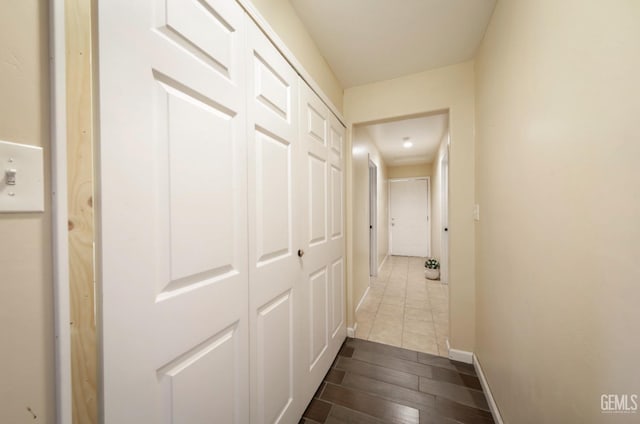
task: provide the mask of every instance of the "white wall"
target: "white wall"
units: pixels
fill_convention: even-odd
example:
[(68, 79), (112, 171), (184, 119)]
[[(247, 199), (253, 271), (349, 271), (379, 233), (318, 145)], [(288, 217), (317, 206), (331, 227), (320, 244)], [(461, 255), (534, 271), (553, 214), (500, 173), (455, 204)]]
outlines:
[(506, 423), (638, 423), (640, 414), (601, 414), (600, 394), (640, 394), (640, 329), (640, 122), (640, 1), (535, 0), (498, 2), (476, 62), (477, 193), (482, 216), (478, 225), (477, 354)]
[[(47, 2), (32, 0), (0, 2), (0, 140), (45, 147), (45, 213), (13, 214), (0, 213), (0, 334), (2, 338), (0, 352), (0, 423), (53, 423), (55, 419), (54, 380), (54, 339), (51, 240), (50, 168), (48, 56), (48, 15)], [(36, 420), (28, 409), (36, 415)]]
[[(451, 142), (450, 161), (450, 268), (450, 342), (453, 348), (473, 352), (475, 344), (475, 251), (473, 218), (474, 190), (474, 78), (473, 62), (468, 62), (403, 77), (347, 89), (344, 94), (344, 115), (349, 125), (438, 111), (449, 110)], [(359, 191), (358, 182), (354, 179), (352, 187), (348, 185), (347, 190)], [(358, 267), (360, 259), (356, 255), (352, 259), (354, 267)], [(348, 213), (348, 223), (353, 224), (355, 217)]]
[(440, 143), (433, 165), (433, 171), (431, 181), (431, 214), (432, 218), (431, 223), (431, 248), (432, 256), (442, 262), (442, 254), (441, 247), (443, 226), (442, 225), (442, 201), (443, 182), (441, 176), (441, 158), (445, 155), (447, 148), (448, 134), (445, 134)]

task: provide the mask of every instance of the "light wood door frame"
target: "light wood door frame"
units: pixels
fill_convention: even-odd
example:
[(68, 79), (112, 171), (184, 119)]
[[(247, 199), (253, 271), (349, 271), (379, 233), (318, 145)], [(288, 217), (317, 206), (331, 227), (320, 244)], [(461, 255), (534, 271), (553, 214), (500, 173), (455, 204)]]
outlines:
[(67, 162), (69, 262), (72, 393), (72, 409), (73, 423), (98, 423), (97, 381), (98, 353), (96, 323), (96, 298), (94, 268), (94, 249), (95, 243), (94, 206), (94, 135), (93, 116), (94, 110), (92, 78), (93, 41), (92, 30), (92, 10), (94, 6), (92, 0), (66, 0), (66, 32), (68, 36), (66, 41), (67, 85)]

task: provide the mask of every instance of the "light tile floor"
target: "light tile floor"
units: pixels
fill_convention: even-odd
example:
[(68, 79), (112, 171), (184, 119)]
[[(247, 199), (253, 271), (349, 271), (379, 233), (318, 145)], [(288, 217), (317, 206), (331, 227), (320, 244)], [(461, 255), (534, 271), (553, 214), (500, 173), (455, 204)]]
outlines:
[(413, 257), (389, 256), (377, 277), (372, 277), (369, 291), (356, 314), (357, 325), (355, 337), (368, 340), (442, 356), (448, 356), (447, 350), (449, 306), (448, 298), (449, 293), (447, 284), (426, 279), (424, 275), (424, 266), (425, 258)]

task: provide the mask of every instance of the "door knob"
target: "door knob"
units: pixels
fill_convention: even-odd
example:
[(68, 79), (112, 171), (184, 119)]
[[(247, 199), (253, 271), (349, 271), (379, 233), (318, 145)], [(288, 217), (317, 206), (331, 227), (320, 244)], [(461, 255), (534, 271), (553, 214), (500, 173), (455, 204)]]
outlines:
[(300, 258), (304, 256), (304, 250), (300, 249), (299, 249), (297, 253)]

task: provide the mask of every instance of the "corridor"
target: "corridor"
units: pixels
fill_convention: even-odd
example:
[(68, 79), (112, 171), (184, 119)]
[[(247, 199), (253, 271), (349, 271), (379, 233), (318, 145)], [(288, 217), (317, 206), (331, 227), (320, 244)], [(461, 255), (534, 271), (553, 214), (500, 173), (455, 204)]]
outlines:
[(418, 257), (389, 256), (377, 277), (372, 277), (371, 284), (368, 293), (356, 313), (357, 326), (356, 331), (356, 338), (367, 340), (441, 356), (448, 356), (447, 341), (448, 337), (449, 291), (448, 284), (424, 279), (424, 258)]

